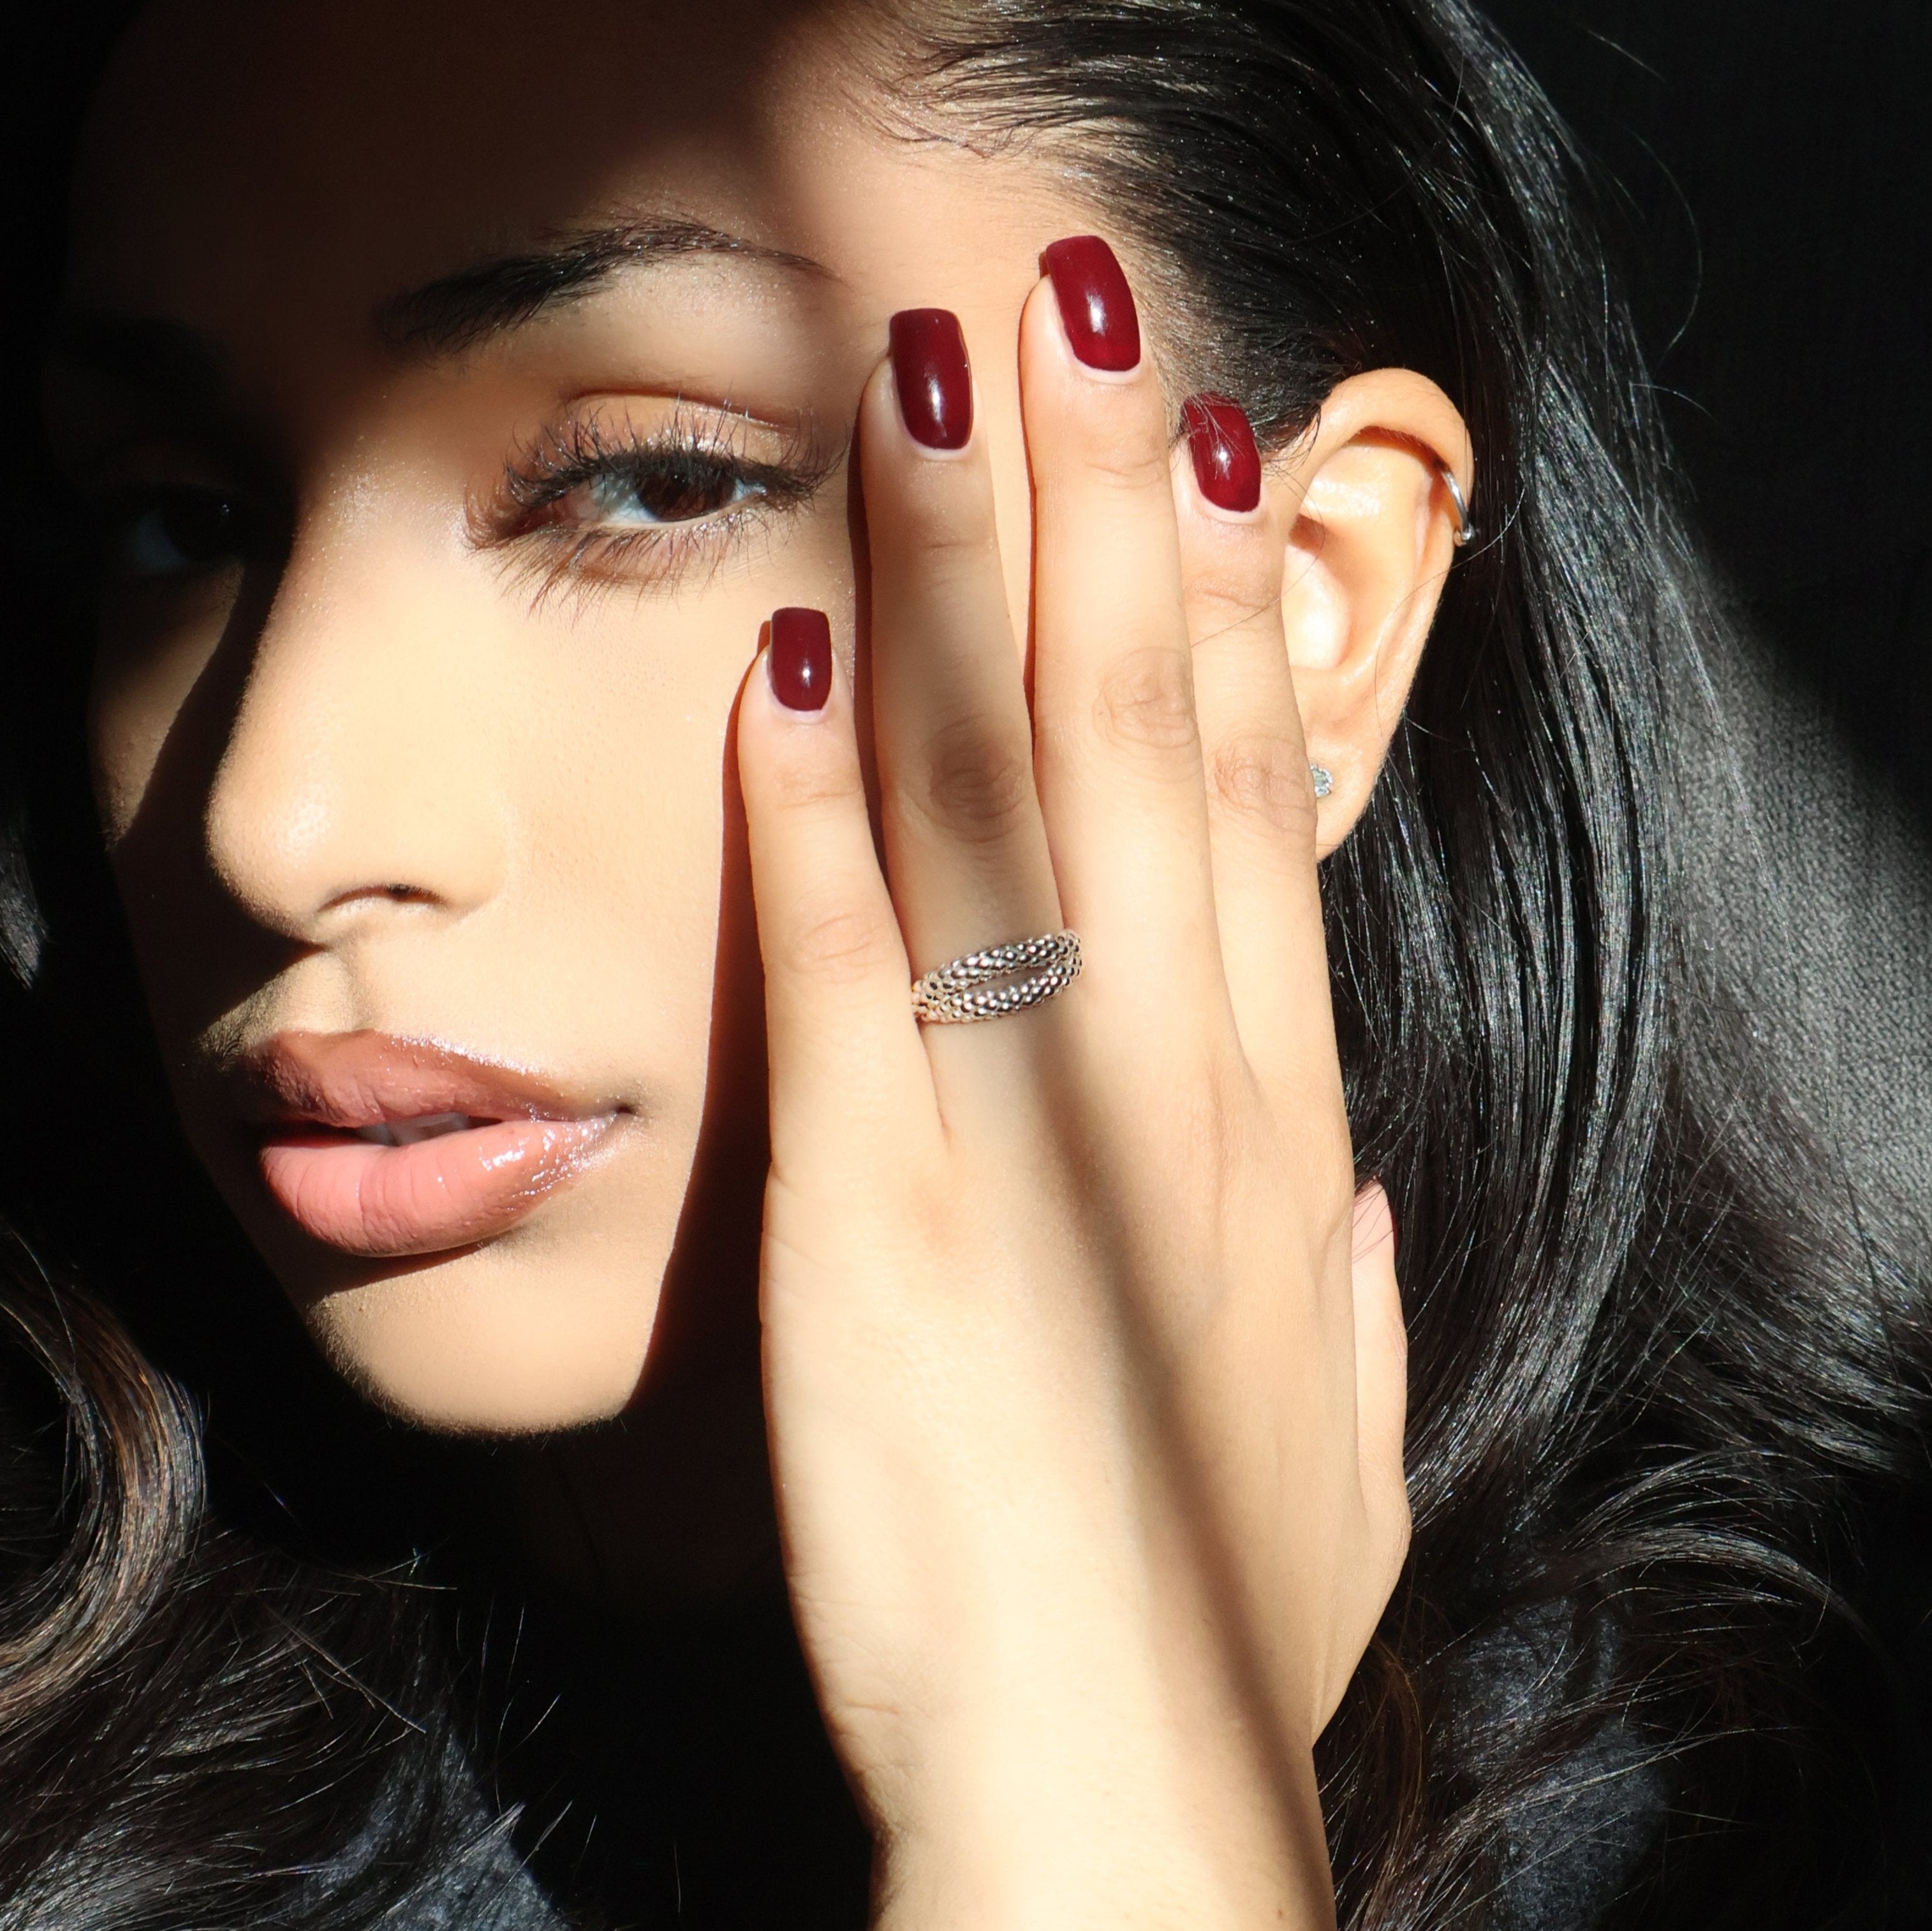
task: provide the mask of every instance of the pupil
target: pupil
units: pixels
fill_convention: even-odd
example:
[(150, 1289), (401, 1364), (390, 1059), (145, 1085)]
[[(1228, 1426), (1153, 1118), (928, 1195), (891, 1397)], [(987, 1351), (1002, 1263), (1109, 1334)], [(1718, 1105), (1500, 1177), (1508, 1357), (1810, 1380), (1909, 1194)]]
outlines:
[(167, 540), (188, 562), (198, 565), (208, 564), (236, 553), (238, 519), (233, 503), (218, 496), (197, 493), (172, 498), (160, 508), (162, 527)]
[(656, 518), (666, 522), (692, 520), (711, 514), (728, 502), (734, 492), (734, 479), (713, 469), (693, 466), (658, 471), (637, 477), (633, 485), (637, 501)]

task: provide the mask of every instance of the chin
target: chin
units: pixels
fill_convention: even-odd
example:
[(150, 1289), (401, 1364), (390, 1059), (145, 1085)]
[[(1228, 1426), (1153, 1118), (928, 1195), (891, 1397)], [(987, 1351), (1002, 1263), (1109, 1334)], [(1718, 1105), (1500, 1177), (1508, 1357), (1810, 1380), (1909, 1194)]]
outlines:
[[(441, 1434), (531, 1435), (589, 1425), (620, 1414), (636, 1399), (652, 1341), (667, 1267), (692, 1177), (697, 1108), (608, 1100), (589, 1105), (479, 1060), (374, 1035), (290, 1035), (266, 1058), (280, 1083), (266, 1123), (208, 1104), (193, 1089), (182, 1114), (203, 1162), (334, 1370), (375, 1405), (400, 1420)], [(249, 1062), (242, 1082), (244, 1095), (268, 1084)]]
[(616, 1416), (632, 1401), (642, 1377), (658, 1303), (664, 1255), (652, 1264), (632, 1242), (499, 1242), (398, 1265), (381, 1277), (295, 1298), (310, 1332), (332, 1367), (374, 1404), (399, 1419), (436, 1432), (484, 1435), (526, 1435), (586, 1425)]

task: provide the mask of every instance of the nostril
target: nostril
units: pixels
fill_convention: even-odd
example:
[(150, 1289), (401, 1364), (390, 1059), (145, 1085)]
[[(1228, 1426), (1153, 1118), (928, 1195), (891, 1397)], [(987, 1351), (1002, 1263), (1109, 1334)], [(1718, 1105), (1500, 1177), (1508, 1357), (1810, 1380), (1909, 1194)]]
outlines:
[(446, 902), (441, 895), (428, 889), (404, 883), (372, 883), (334, 893), (326, 900), (319, 910), (326, 913), (380, 904), (406, 906), (435, 906)]
[[(506, 792), (494, 763), (477, 757), (475, 704), (488, 701), (485, 682), (449, 675), (448, 631), (417, 614), (422, 588), (403, 564), (383, 561), (365, 581), (336, 585), (319, 554), (284, 577), (274, 610), (256, 635), (247, 685), (203, 804), (202, 835), (209, 864), (228, 892), (259, 923), (292, 937), (325, 944), (338, 933), (371, 938), (378, 930), (463, 915), (492, 900), (506, 883), (514, 795)], [(360, 553), (356, 544), (330, 543), (329, 553)]]

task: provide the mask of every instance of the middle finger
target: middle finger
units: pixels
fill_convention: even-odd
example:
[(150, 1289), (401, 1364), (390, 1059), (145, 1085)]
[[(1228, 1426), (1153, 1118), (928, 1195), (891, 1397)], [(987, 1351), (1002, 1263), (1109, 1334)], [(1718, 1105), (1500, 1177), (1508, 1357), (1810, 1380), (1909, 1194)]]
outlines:
[(968, 952), (1059, 930), (1062, 921), (1032, 769), (1031, 731), (996, 534), (993, 485), (984, 436), (975, 428), (972, 382), (958, 322), (949, 311), (925, 309), (900, 313), (892, 322), (892, 352), (867, 388), (861, 411), (862, 464), (872, 562), (872, 695), (887, 873), (914, 972), (923, 972)]
[(1109, 249), (1096, 238), (1082, 238), (1048, 250), (1048, 280), (1034, 289), (1022, 322), (1021, 367), (1028, 445), (1035, 484), (1034, 682), (1038, 778), (1054, 865), (1068, 921), (1082, 936), (1094, 997), (1141, 1036), (1225, 1018), (1202, 763), (1173, 499), (1166, 402), (1150, 358), (1142, 352), (1130, 292)]

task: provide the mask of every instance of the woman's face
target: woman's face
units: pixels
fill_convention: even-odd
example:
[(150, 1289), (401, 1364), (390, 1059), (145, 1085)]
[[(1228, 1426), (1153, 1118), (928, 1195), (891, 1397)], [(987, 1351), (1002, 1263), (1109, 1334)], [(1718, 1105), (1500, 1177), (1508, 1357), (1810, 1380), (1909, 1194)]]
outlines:
[(442, 1427), (521, 1431), (613, 1414), (638, 1389), (672, 1251), (748, 1249), (763, 1172), (757, 991), (734, 851), (730, 726), (736, 694), (774, 607), (819, 606), (849, 647), (860, 571), (846, 445), (858, 395), (897, 309), (945, 306), (962, 318), (996, 460), (1012, 601), (1024, 609), (1029, 508), (1012, 357), (1017, 319), (1046, 242), (1097, 225), (1046, 163), (895, 137), (867, 108), (849, 22), (813, 6), (582, 0), (563, 14), (499, 0), (170, 0), (124, 49), (92, 124), (66, 326), (49, 384), (55, 435), (76, 479), (116, 533), (90, 731), (99, 800), (161, 1043), (196, 1148), (333, 1360), (389, 1408)]

